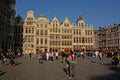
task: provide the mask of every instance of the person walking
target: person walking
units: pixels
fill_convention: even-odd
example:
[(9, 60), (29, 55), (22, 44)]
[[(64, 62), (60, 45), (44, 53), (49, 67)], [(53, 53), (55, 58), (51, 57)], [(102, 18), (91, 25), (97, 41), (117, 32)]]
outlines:
[(28, 53), (30, 60), (32, 55), (31, 54), (31, 53), (30, 51), (29, 55)]
[(49, 55), (51, 63), (53, 63), (53, 61), (54, 53), (52, 51)]
[(39, 64), (43, 63), (42, 57), (42, 53), (40, 53), (39, 52), (38, 57)]
[(99, 59), (99, 63), (102, 63), (102, 52), (99, 52), (98, 55)]
[(50, 53), (46, 52), (46, 59), (48, 62), (49, 58), (49, 54)]
[(56, 60), (58, 60), (58, 52), (55, 53)]
[(10, 67), (13, 68), (14, 68), (15, 64), (14, 58), (14, 54), (12, 52), (10, 53), (9, 54), (9, 59)]
[(70, 53), (67, 59), (67, 60), (69, 63), (70, 73), (69, 77), (70, 79), (75, 77), (75, 64), (77, 61), (77, 57), (73, 51), (70, 51)]

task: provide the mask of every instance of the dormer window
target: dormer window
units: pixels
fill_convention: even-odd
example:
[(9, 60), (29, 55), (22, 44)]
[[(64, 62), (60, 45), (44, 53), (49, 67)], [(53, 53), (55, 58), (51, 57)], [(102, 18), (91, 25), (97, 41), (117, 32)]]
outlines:
[(65, 28), (66, 27), (69, 27), (69, 23), (64, 23)]
[(64, 26), (66, 26), (66, 23), (64, 23)]
[(45, 24), (45, 28), (47, 28), (47, 24)]
[(43, 28), (43, 24), (41, 24), (41, 28)]
[(37, 27), (39, 27), (39, 24), (37, 24)]
[(69, 27), (69, 24), (66, 25)]
[(84, 26), (84, 23), (81, 23), (81, 26)]

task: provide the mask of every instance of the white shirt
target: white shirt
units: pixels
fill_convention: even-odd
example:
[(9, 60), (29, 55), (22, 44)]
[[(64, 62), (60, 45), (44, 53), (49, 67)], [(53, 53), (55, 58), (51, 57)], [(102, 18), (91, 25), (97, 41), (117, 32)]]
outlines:
[(58, 56), (58, 52), (57, 53), (56, 51), (55, 56)]

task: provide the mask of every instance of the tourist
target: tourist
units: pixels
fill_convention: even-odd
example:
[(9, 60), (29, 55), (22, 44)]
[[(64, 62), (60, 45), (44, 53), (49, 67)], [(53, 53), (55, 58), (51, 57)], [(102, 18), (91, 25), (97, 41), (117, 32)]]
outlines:
[(40, 53), (39, 52), (38, 57), (39, 64), (43, 63), (42, 57), (42, 53)]
[(69, 78), (74, 78), (75, 76), (75, 64), (77, 61), (77, 57), (73, 51), (70, 51), (70, 53), (67, 59), (70, 64), (69, 66), (70, 68), (70, 74)]
[(56, 60), (58, 60), (58, 52), (55, 53)]
[(49, 54), (50, 53), (46, 52), (46, 59), (48, 62), (49, 58)]

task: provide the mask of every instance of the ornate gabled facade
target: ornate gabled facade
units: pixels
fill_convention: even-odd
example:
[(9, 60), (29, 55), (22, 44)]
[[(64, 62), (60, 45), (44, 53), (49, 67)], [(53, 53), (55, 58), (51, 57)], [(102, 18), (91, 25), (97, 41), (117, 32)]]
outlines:
[(49, 28), (48, 30), (49, 26), (49, 21), (47, 17), (45, 16), (43, 15), (45, 14), (41, 14), (38, 18), (39, 19), (36, 19), (35, 23), (36, 21), (34, 32), (35, 32), (34, 41), (34, 46), (36, 51), (37, 49), (37, 53), (39, 50), (43, 50), (47, 51), (49, 49), (49, 45), (48, 47), (49, 43), (48, 40), (49, 42), (49, 33), (48, 35), (49, 31), (48, 32)]
[(24, 22), (23, 27), (23, 52), (26, 53), (34, 51), (36, 51), (36, 45), (35, 47), (36, 41), (36, 30), (35, 32), (36, 23), (35, 25), (36, 19), (35, 20), (34, 15), (33, 11), (29, 10), (31, 11), (28, 11), (27, 16)]
[(0, 48), (3, 48), (4, 51), (7, 51), (7, 49), (12, 48), (14, 51), (14, 21), (16, 12), (14, 8), (15, 4), (16, 4), (16, 0), (0, 0)]
[(73, 25), (71, 21), (68, 17), (65, 17), (65, 18), (61, 25), (60, 24), (61, 30), (61, 46), (62, 46), (61, 50), (63, 50), (68, 51), (73, 49), (72, 40), (73, 42), (73, 36), (72, 38), (73, 34), (73, 30), (72, 32), (73, 26)]
[(107, 28), (105, 26), (104, 28), (100, 28), (98, 33), (99, 39), (99, 49), (103, 49), (106, 48), (107, 44), (107, 40), (106, 42), (107, 38), (106, 34)]
[(34, 16), (33, 10), (32, 12), (31, 10), (27, 12), (27, 16), (24, 22), (23, 29), (23, 37), (24, 41), (23, 46), (23, 51), (26, 55), (27, 54), (30, 52), (39, 53), (40, 50), (51, 52), (62, 51), (62, 50), (66, 51), (73, 50), (80, 50), (84, 48), (85, 49), (92, 49), (93, 47), (93, 28), (90, 26), (86, 25), (83, 17), (81, 16), (77, 19), (77, 23), (76, 26), (74, 26), (71, 20), (67, 17), (61, 22), (61, 24), (57, 18), (58, 17), (54, 17), (51, 22), (44, 14), (40, 14), (40, 16), (36, 19)]
[(98, 34), (99, 32), (99, 48), (102, 49), (106, 49), (115, 50), (119, 50), (120, 48), (120, 24), (113, 24), (115, 25), (111, 25), (107, 27), (100, 27)]
[(93, 42), (94, 46), (93, 44), (93, 49), (98, 50), (99, 50), (99, 35), (98, 34), (99, 30), (94, 30), (94, 37), (93, 38), (94, 42), (93, 40), (94, 44)]
[(61, 48), (61, 41), (60, 43), (61, 39), (61, 35), (59, 34), (61, 34), (61, 30), (59, 21), (58, 21), (57, 17), (54, 17), (50, 23), (49, 28), (48, 32), (49, 30), (49, 37), (50, 35), (49, 39), (48, 43), (49, 41), (49, 48), (50, 46), (49, 51), (51, 52), (55, 52)]
[(117, 50), (120, 49), (120, 24), (114, 24), (113, 26), (109, 26), (107, 29), (107, 33), (106, 31), (107, 35), (106, 33), (107, 37), (107, 41), (106, 39), (107, 43), (106, 47), (109, 49), (113, 49)]
[(76, 50), (86, 49), (87, 50), (92, 50), (93, 49), (93, 45), (94, 41), (93, 38), (94, 34), (93, 27), (89, 25), (85, 24), (85, 19), (81, 16), (77, 19), (76, 24), (77, 25), (73, 27), (73, 43), (72, 41), (73, 45), (73, 48)]

